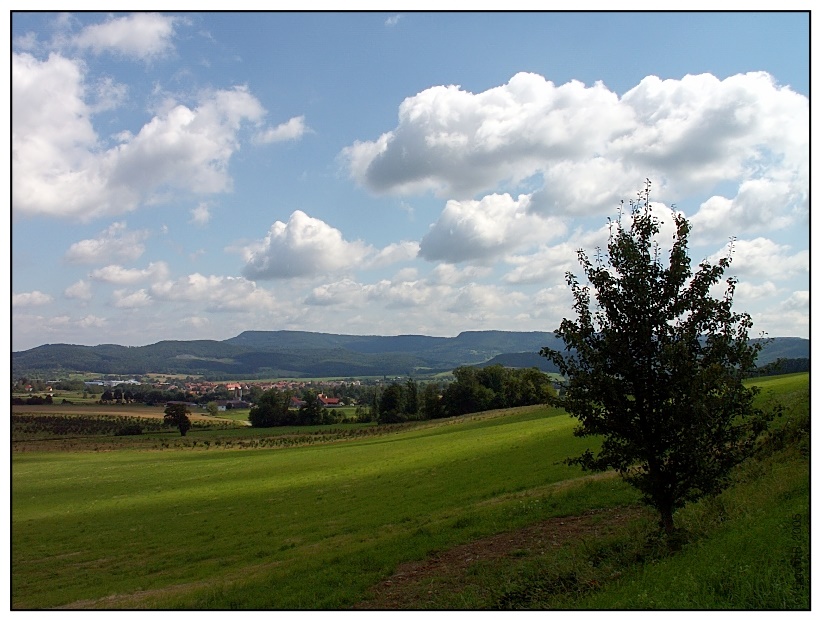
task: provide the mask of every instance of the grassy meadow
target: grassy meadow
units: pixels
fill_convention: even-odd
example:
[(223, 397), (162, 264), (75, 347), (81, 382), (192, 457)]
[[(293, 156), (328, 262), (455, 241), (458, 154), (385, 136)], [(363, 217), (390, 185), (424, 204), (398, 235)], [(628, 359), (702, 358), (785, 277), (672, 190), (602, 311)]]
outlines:
[[(588, 475), (561, 462), (596, 442), (571, 435), (576, 422), (559, 410), (537, 406), (385, 428), (350, 425), (345, 434), (299, 429), (311, 442), (283, 442), (282, 429), (192, 430), (186, 438), (162, 439), (159, 447), (150, 436), (102, 439), (84, 449), (12, 451), (11, 605), (13, 609), (349, 609), (375, 598), (374, 589), (407, 562), (419, 562), (462, 545), (505, 532), (601, 510), (638, 507), (639, 495), (612, 475)], [(667, 556), (653, 551), (654, 516), (646, 512), (599, 537), (573, 539), (553, 553), (529, 554), (526, 549), (492, 563), (478, 561), (458, 579), (458, 587), (439, 589), (422, 580), (403, 604), (409, 608), (803, 607), (807, 602), (808, 451), (796, 448), (793, 419), (808, 415), (808, 375), (761, 379), (761, 402), (786, 404), (779, 444), (738, 473), (738, 485), (714, 500), (687, 506), (678, 518), (690, 537), (679, 553)]]

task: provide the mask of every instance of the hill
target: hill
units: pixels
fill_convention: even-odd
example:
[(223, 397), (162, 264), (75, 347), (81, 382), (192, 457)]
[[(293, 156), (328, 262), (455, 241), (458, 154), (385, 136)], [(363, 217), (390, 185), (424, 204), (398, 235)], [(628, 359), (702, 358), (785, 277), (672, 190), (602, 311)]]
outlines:
[[(554, 367), (536, 353), (543, 347), (563, 348), (551, 332), (466, 331), (454, 337), (437, 337), (420, 335), (366, 336), (297, 331), (247, 331), (226, 340), (162, 341), (151, 345), (132, 347), (110, 344), (91, 346), (63, 344), (49, 344), (12, 354), (12, 375), (16, 377), (45, 373), (83, 372), (122, 375), (140, 375), (152, 372), (171, 374), (202, 375), (214, 379), (284, 377), (369, 376), (409, 376), (448, 371), (461, 365), (487, 365), (495, 363), (516, 367), (537, 367), (547, 371), (555, 371)], [(765, 346), (758, 363), (763, 365), (779, 358), (809, 358), (809, 340), (797, 338), (774, 338)]]

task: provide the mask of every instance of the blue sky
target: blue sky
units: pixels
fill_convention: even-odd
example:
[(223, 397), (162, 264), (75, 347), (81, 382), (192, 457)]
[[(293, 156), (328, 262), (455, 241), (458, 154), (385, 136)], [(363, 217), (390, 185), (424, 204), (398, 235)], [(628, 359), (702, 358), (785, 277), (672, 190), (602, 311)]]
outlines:
[(143, 345), (166, 339), (226, 339), (246, 330), (296, 329), (339, 333), (452, 335), (478, 329), (553, 331), (572, 308), (563, 273), (579, 271), (574, 252), (606, 244), (606, 220), (650, 178), (655, 209), (662, 218), (673, 206), (691, 219), (690, 255), (695, 262), (724, 255), (729, 237), (737, 238), (731, 271), (739, 280), (734, 309), (752, 314), (755, 334), (809, 337), (809, 38), (807, 13), (378, 13), (38, 13), (12, 14), (12, 350), (50, 343)]

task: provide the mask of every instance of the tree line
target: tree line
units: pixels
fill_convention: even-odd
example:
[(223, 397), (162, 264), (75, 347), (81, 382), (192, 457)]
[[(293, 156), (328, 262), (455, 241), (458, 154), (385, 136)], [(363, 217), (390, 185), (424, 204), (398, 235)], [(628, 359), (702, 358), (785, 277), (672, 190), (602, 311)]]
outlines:
[(377, 398), (374, 413), (377, 422), (381, 424), (450, 417), (488, 410), (544, 403), (556, 393), (548, 376), (536, 368), (519, 369), (505, 368), (499, 364), (482, 368), (463, 366), (453, 370), (455, 380), (442, 389), (438, 383), (427, 383), (421, 389), (412, 378), (403, 383), (395, 383), (387, 387)]

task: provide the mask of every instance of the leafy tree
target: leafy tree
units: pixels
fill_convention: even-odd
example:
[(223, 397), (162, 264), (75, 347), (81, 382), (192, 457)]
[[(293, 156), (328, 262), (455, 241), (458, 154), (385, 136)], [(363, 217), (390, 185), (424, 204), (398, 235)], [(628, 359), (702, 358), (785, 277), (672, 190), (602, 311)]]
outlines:
[(589, 284), (584, 286), (571, 272), (566, 277), (574, 298), (575, 320), (564, 319), (555, 334), (565, 342), (567, 355), (546, 347), (540, 352), (558, 366), (567, 380), (558, 403), (581, 422), (575, 435), (604, 437), (597, 455), (589, 450), (568, 462), (596, 471), (614, 468), (626, 481), (642, 492), (645, 502), (659, 511), (661, 523), (668, 535), (674, 531), (673, 513), (687, 502), (718, 493), (728, 485), (730, 470), (750, 454), (756, 439), (767, 425), (767, 417), (752, 405), (755, 391), (744, 386), (741, 380), (753, 370), (761, 343), (751, 344), (747, 335), (752, 323), (748, 314), (731, 312), (736, 279), (727, 277), (723, 297), (711, 297), (710, 289), (720, 283), (731, 260), (731, 253), (713, 265), (704, 260), (693, 274), (687, 252), (690, 224), (680, 212), (672, 217), (676, 233), (666, 262), (655, 239), (661, 226), (650, 205), (650, 182), (631, 203), (631, 224), (624, 222), (623, 204), (616, 221), (611, 222), (606, 256), (599, 250), (594, 264), (581, 249), (577, 257)]
[(249, 420), (254, 427), (268, 427), (293, 425), (296, 421), (296, 413), (289, 410), (291, 396), (291, 392), (284, 392), (272, 389), (262, 393), (258, 400), (251, 409), (249, 413)]
[(445, 413), (441, 401), (442, 399), (440, 386), (436, 383), (427, 383), (422, 390), (420, 397), (420, 407), (419, 411), (422, 418), (427, 419), (434, 419), (443, 417)]
[(418, 384), (411, 378), (409, 378), (404, 386), (403, 395), (403, 401), (402, 406), (404, 418), (409, 420), (417, 417), (419, 412), (418, 393)]
[(479, 381), (479, 370), (471, 366), (463, 366), (453, 370), (453, 374), (456, 380), (448, 386), (442, 397), (443, 405), (449, 416), (456, 416), (490, 409), (495, 396), (494, 392)]
[(317, 425), (323, 423), (323, 407), (318, 399), (318, 395), (315, 391), (309, 390), (304, 393), (305, 404), (299, 409), (297, 416), (297, 424), (302, 425)]
[(389, 423), (397, 423), (405, 420), (403, 413), (404, 390), (402, 385), (394, 383), (386, 387), (378, 400), (377, 415), (378, 422), (382, 424)]
[(218, 413), (219, 407), (216, 401), (211, 401), (206, 404), (206, 409), (209, 415), (214, 416)]
[(186, 435), (191, 426), (191, 422), (187, 414), (188, 410), (186, 404), (176, 403), (166, 405), (164, 412), (164, 423), (167, 425), (178, 427), (182, 437)]

